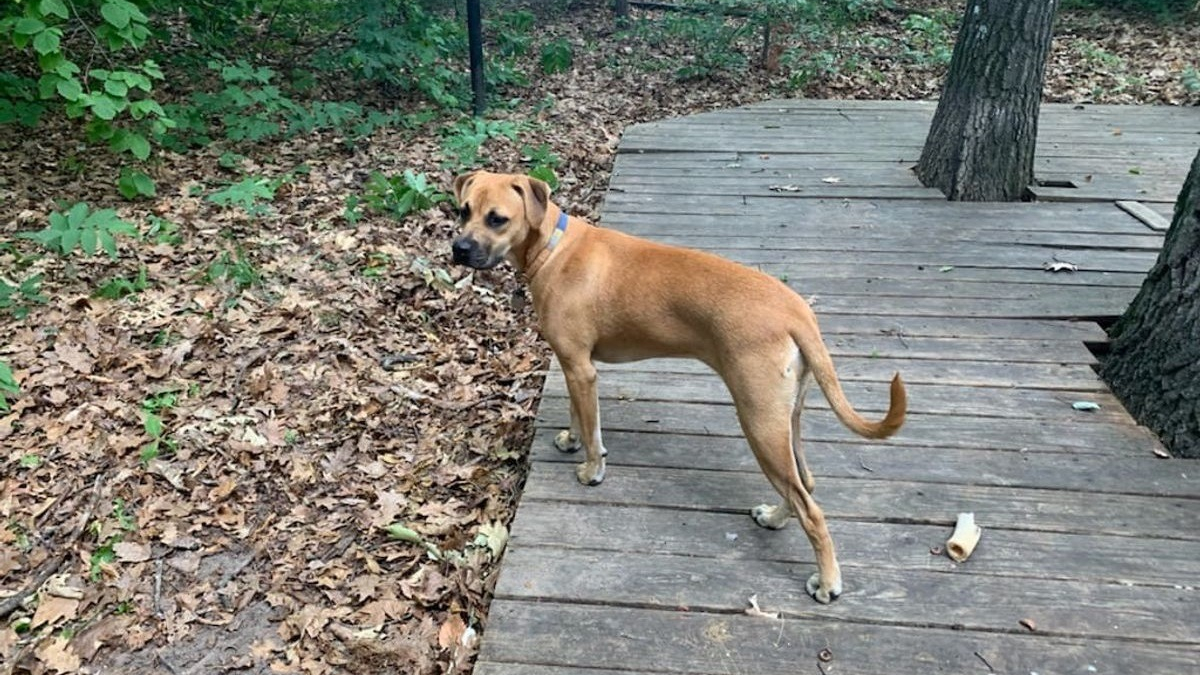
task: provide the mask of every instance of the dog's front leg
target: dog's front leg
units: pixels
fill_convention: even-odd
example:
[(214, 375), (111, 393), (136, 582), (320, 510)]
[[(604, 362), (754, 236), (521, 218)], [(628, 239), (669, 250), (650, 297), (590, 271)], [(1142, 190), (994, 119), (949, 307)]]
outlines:
[(578, 481), (586, 485), (597, 485), (603, 480), (605, 471), (605, 458), (606, 452), (603, 446), (599, 418), (599, 405), (596, 384), (596, 370), (589, 356), (578, 358), (564, 358), (560, 355), (572, 408), (572, 427), (577, 433), (585, 451), (585, 461), (577, 466), (576, 473)]

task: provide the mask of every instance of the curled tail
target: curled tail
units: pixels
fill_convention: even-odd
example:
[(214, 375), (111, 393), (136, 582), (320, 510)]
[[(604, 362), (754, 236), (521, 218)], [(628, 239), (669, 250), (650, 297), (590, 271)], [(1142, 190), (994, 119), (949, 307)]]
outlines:
[(848, 429), (861, 436), (874, 439), (886, 438), (896, 433), (904, 423), (907, 406), (906, 391), (898, 371), (891, 380), (889, 408), (884, 418), (878, 421), (870, 421), (858, 414), (847, 399), (843, 391), (828, 350), (822, 340), (814, 318), (810, 315), (803, 321), (808, 325), (804, 331), (793, 329), (792, 336), (814, 378), (837, 417)]

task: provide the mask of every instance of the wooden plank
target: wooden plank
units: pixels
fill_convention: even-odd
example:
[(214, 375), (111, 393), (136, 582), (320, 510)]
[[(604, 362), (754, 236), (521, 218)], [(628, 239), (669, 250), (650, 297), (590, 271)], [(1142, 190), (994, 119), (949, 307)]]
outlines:
[[(1090, 534), (1067, 534), (987, 528), (969, 563), (959, 565), (944, 555), (932, 555), (930, 549), (943, 546), (952, 527), (830, 519), (828, 523), (848, 591), (856, 587), (856, 569), (867, 567), (1006, 577), (1012, 579), (1040, 578), (1137, 585), (1193, 588), (1196, 583), (1196, 541), (1121, 537)], [(614, 505), (539, 501), (534, 509), (522, 506), (512, 527), (513, 545), (609, 551), (624, 559), (640, 553), (687, 555), (739, 564), (751, 560), (770, 560), (804, 565), (797, 573), (798, 582), (807, 577), (813, 563), (812, 548), (800, 527), (770, 530), (757, 526), (749, 515)], [(604, 484), (580, 490), (606, 490)]]
[[(912, 360), (890, 360), (881, 358), (845, 356), (837, 359), (835, 363), (840, 381), (878, 383), (878, 395), (886, 398), (886, 384), (895, 372), (901, 372), (904, 382), (969, 387), (1006, 387), (1084, 392), (1108, 392), (1107, 388), (1091, 368), (1080, 364), (1006, 362), (998, 363), (965, 359)], [(713, 371), (699, 361), (688, 359), (656, 359), (625, 363), (606, 363), (600, 365), (600, 377), (617, 379), (630, 372), (677, 373), (707, 375)]]
[[(1107, 392), (1063, 391), (997, 387), (966, 387), (923, 384), (907, 384), (910, 413), (1009, 418), (1071, 424), (1097, 422), (1130, 424), (1135, 423), (1115, 397)], [(618, 376), (601, 375), (598, 388), (602, 400), (629, 401), (663, 401), (728, 404), (730, 396), (720, 378), (715, 375), (673, 373), (668, 376), (649, 370), (644, 372), (625, 372)], [(886, 410), (885, 385), (879, 382), (845, 382), (842, 388), (861, 414), (881, 414)], [(566, 389), (562, 376), (556, 372), (547, 377), (544, 394), (547, 398), (566, 398)], [(814, 388), (807, 400), (806, 409), (829, 409), (824, 396)], [(1079, 401), (1094, 402), (1101, 406), (1100, 410), (1080, 411), (1073, 409), (1072, 404)]]
[[(993, 449), (922, 448), (897, 445), (864, 446), (852, 440), (815, 442), (805, 439), (808, 461), (821, 485), (826, 477), (871, 478), (1069, 490), (1194, 498), (1200, 494), (1200, 474), (1189, 460), (1160, 459), (1149, 455), (1119, 457), (1071, 452), (1006, 452)], [(759, 473), (759, 466), (742, 438), (667, 434), (645, 434), (605, 430), (604, 439), (610, 451), (608, 466), (680, 468)], [(530, 452), (534, 462), (572, 463), (580, 461), (579, 455), (559, 452), (552, 443), (558, 429), (538, 428)]]
[(740, 614), (754, 595), (764, 610), (781, 613), (784, 619), (807, 618), (822, 622), (840, 621), (1006, 633), (1017, 630), (1021, 620), (1032, 620), (1042, 636), (1102, 637), (1163, 642), (1200, 642), (1200, 604), (1193, 601), (1197, 592), (1171, 588), (1152, 588), (1030, 578), (1016, 584), (1004, 578), (868, 567), (854, 570), (855, 585), (830, 606), (817, 605), (804, 591), (800, 573), (794, 565), (772, 561), (747, 560), (735, 565), (715, 563), (710, 559), (643, 553), (612, 566), (611, 553), (519, 546), (508, 554), (505, 570), (496, 589), (496, 598), (532, 601), (551, 599), (556, 602), (621, 605), (660, 610)]
[[(847, 358), (937, 360), (966, 361), (990, 361), (1010, 363), (1096, 364), (1098, 359), (1080, 342), (1048, 339), (1028, 340), (1017, 338), (992, 339), (986, 338), (951, 338), (914, 336), (908, 337), (891, 334), (842, 334), (826, 329), (825, 343), (830, 352), (836, 359)], [(623, 371), (635, 378), (646, 373), (657, 372), (671, 361), (663, 359), (642, 362), (644, 367), (631, 371)], [(666, 372), (679, 372), (672, 367)]]
[[(1200, 660), (1193, 645), (1153, 644), (1132, 641), (1050, 637), (1033, 634), (976, 632), (902, 626), (882, 626), (804, 618), (772, 621), (756, 617), (697, 612), (649, 610), (509, 600), (494, 607), (489, 617), (489, 638), (480, 650), (480, 662), (534, 663), (539, 665), (590, 668), (601, 664), (619, 671), (664, 673), (790, 675), (799, 673), (887, 673), (891, 675), (927, 675), (932, 672), (988, 673), (984, 660), (998, 673), (1086, 673), (1088, 665), (1104, 672), (1175, 675), (1195, 671)], [(823, 649), (833, 655), (830, 665), (817, 661)]]
[(904, 340), (913, 337), (950, 337), (965, 338), (1058, 340), (1097, 343), (1107, 342), (1107, 335), (1099, 325), (1090, 321), (1071, 321), (1032, 319), (1005, 319), (983, 318), (856, 315), (820, 315), (820, 326), (823, 335), (855, 334), (892, 336)]
[[(1153, 435), (1145, 429), (1122, 424), (1060, 422), (1053, 425), (1031, 424), (1026, 420), (912, 413), (907, 416), (905, 425), (894, 437), (883, 441), (862, 439), (862, 445), (891, 445), (1061, 452), (1065, 450), (1093, 454), (1149, 456), (1158, 445)], [(732, 405), (668, 402), (616, 401), (601, 407), (601, 424), (604, 429), (651, 433), (677, 433), (741, 438), (742, 434)], [(848, 441), (854, 438), (829, 412), (813, 408), (804, 414), (802, 437), (811, 442), (834, 440)], [(537, 426), (558, 429), (569, 427), (568, 408), (564, 405), (542, 405), (536, 420)]]
[(1119, 200), (1115, 202), (1118, 207), (1127, 212), (1155, 232), (1166, 232), (1170, 226), (1170, 220), (1161, 216), (1158, 212), (1137, 201)]
[[(1200, 494), (1193, 499), (1105, 493), (1101, 499), (1097, 494), (1071, 491), (860, 478), (822, 477), (817, 484), (816, 498), (827, 517), (862, 522), (905, 523), (953, 527), (957, 513), (974, 512), (981, 527), (1028, 531), (1178, 539), (1200, 542)], [(760, 473), (609, 466), (603, 486), (595, 490), (577, 483), (572, 464), (547, 464), (530, 473), (522, 499), (596, 504), (618, 502), (622, 505), (745, 514), (755, 505), (779, 503), (779, 496)]]

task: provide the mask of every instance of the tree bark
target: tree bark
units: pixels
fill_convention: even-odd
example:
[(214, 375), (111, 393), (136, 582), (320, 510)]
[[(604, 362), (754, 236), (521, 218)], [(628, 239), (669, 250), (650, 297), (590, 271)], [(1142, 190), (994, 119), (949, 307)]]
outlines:
[(1110, 330), (1111, 350), (1102, 369), (1102, 374), (1136, 419), (1156, 433), (1173, 454), (1200, 459), (1200, 156), (1198, 152), (1177, 202), (1173, 219), (1159, 256), (1137, 296), (1121, 318)]
[(1022, 198), (1032, 178), (1037, 132), (1037, 117), (1058, 0), (969, 0), (941, 97), (916, 172), (923, 185), (940, 188), (951, 201), (1016, 201)]

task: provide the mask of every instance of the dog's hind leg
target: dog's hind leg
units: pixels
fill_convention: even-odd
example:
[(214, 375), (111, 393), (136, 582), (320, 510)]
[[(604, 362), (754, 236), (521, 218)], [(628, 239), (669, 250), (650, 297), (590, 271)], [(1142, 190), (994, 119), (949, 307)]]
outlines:
[(733, 376), (726, 374), (727, 383), (733, 395), (742, 429), (765, 475), (783, 499), (783, 505), (768, 508), (770, 513), (759, 514), (760, 506), (754, 513), (756, 521), (767, 527), (781, 526), (789, 515), (797, 515), (814, 550), (818, 571), (807, 580), (806, 591), (820, 603), (829, 603), (842, 593), (842, 581), (834, 547), (822, 510), (812, 497), (800, 474), (792, 438), (794, 416), (792, 408), (802, 386), (792, 371), (789, 377), (780, 378), (778, 373), (749, 377), (735, 366)]

